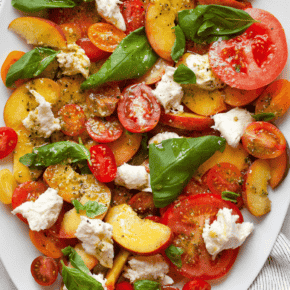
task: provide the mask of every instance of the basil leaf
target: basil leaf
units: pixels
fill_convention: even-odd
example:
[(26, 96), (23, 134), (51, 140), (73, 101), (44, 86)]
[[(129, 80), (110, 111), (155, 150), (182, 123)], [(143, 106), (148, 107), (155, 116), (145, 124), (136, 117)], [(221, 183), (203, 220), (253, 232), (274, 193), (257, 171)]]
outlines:
[(19, 161), (23, 164), (30, 167), (35, 168), (47, 167), (51, 165), (59, 164), (63, 161), (68, 159), (72, 164), (81, 160), (90, 160), (90, 153), (88, 149), (84, 145), (78, 144), (74, 142), (68, 141), (61, 141), (36, 148), (34, 148), (32, 153), (25, 154), (24, 156), (20, 157)]
[(127, 79), (136, 78), (142, 76), (150, 68), (154, 65), (158, 58), (157, 54), (154, 52), (147, 39), (144, 27), (141, 27), (131, 33), (121, 41), (119, 45), (97, 73), (92, 75), (85, 81), (81, 84), (81, 89), (88, 89), (99, 86), (107, 82), (112, 81), (117, 81)]
[(102, 204), (97, 203), (99, 202), (94, 201), (90, 201), (86, 202), (83, 206), (78, 200), (73, 200), (72, 202), (78, 214), (80, 210), (84, 210), (86, 211), (86, 215), (90, 218), (94, 218), (99, 215), (107, 211), (107, 207)]
[(222, 194), (222, 199), (227, 200), (225, 201), (230, 201), (234, 203), (237, 203), (237, 197), (241, 196), (239, 195), (241, 194), (229, 191), (223, 191)]
[(183, 267), (182, 266), (181, 256), (183, 253), (184, 252), (183, 249), (173, 246), (175, 245), (170, 245), (165, 251), (165, 252), (167, 256), (171, 261), (173, 264), (179, 268)]
[(251, 116), (257, 121), (269, 121), (273, 119), (274, 117), (275, 119), (275, 114), (273, 113), (258, 113), (260, 114), (255, 114)]
[(61, 261), (62, 267), (62, 273), (63, 281), (68, 290), (74, 290), (104, 290), (104, 289), (100, 282), (99, 282), (91, 276), (78, 269), (74, 268), (70, 268), (64, 265), (63, 261)]
[(37, 47), (23, 55), (22, 57), (11, 66), (7, 74), (6, 81), (6, 86), (11, 87), (17, 79), (32, 78), (38, 76), (42, 73), (45, 69), (55, 58), (58, 52), (52, 49), (39, 47)]
[(179, 59), (184, 53), (186, 44), (186, 40), (183, 32), (179, 25), (176, 26), (172, 28), (175, 29), (175, 33), (176, 37), (171, 53), (171, 57), (176, 63)]
[(12, 0), (11, 3), (12, 6), (17, 9), (24, 12), (35, 12), (48, 8), (71, 8), (76, 6), (75, 2), (71, 0)]
[(161, 290), (161, 284), (159, 282), (147, 280), (139, 280), (141, 281), (137, 281), (132, 285), (134, 286), (134, 290)]
[(178, 22), (186, 38), (192, 40), (197, 43), (203, 43), (205, 42), (210, 43), (220, 39), (229, 39), (241, 34), (255, 22), (256, 22), (248, 13), (242, 10), (230, 7), (217, 5), (199, 5), (194, 9), (188, 10), (184, 10), (178, 13)]
[(162, 143), (156, 146), (155, 144), (150, 144), (149, 149), (149, 162), (151, 185), (153, 193), (154, 204), (158, 208), (165, 207), (176, 199), (188, 182), (197, 168), (214, 154), (217, 150), (222, 151), (224, 150), (226, 143), (225, 139), (217, 136), (203, 136), (205, 137), (191, 138), (177, 138), (164, 140)]
[(81, 210), (85, 210), (85, 206), (80, 203), (80, 201), (79, 201), (75, 199), (76, 200), (72, 200), (72, 204), (73, 204), (78, 214), (79, 214), (80, 209)]
[(173, 77), (174, 81), (180, 84), (195, 84), (196, 82), (196, 77), (194, 72), (184, 64), (182, 64), (178, 66), (174, 73)]
[(81, 257), (76, 251), (75, 249), (70, 246), (67, 247), (61, 250), (64, 255), (69, 257), (70, 262), (74, 268), (75, 268), (85, 273), (90, 273), (90, 271), (85, 264)]

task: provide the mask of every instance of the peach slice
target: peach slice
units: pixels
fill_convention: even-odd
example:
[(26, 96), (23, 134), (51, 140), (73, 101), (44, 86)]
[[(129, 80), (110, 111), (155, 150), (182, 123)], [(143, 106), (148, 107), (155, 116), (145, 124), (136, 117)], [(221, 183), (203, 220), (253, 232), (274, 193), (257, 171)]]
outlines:
[(110, 208), (104, 220), (113, 226), (113, 239), (124, 248), (131, 252), (144, 255), (151, 255), (159, 252), (168, 247), (171, 241), (172, 236), (172, 232), (170, 228), (162, 224), (154, 222), (148, 219), (140, 219), (129, 205), (124, 204), (123, 204)]
[(271, 210), (271, 202), (268, 197), (267, 186), (269, 180), (271, 176), (270, 173), (270, 168), (269, 164), (267, 160), (257, 159), (249, 168), (245, 177), (243, 192), (243, 199), (246, 206), (250, 212), (255, 216), (261, 216), (267, 213)]
[(26, 40), (28, 44), (31, 44), (41, 46), (46, 46), (54, 48), (62, 49), (66, 48), (67, 44), (65, 35), (61, 28), (55, 23), (49, 20), (37, 17), (20, 17), (15, 19), (9, 24), (8, 29), (14, 32), (22, 37)]
[[(98, 260), (93, 256), (89, 254), (86, 253), (81, 244), (82, 243), (78, 243), (74, 248), (77, 253), (78, 254), (80, 255), (85, 264), (89, 270), (91, 270), (98, 264)], [(70, 266), (71, 266), (70, 262), (69, 265)]]
[(190, 9), (194, 8), (194, 1), (182, 0), (155, 0), (154, 2), (149, 4), (146, 11), (145, 18), (145, 26), (147, 37), (152, 47), (159, 56), (169, 61), (172, 61), (171, 55), (171, 51), (174, 44), (176, 38), (173, 27), (175, 26), (175, 20), (179, 11), (186, 9)]

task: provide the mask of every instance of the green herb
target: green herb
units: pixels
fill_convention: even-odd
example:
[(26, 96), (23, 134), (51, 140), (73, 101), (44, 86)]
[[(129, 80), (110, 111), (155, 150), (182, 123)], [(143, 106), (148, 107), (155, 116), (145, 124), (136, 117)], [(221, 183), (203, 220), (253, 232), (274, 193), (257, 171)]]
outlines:
[(239, 195), (241, 194), (229, 191), (223, 191), (222, 194), (222, 199), (233, 202), (233, 203), (237, 203), (237, 197), (241, 196)]
[(147, 280), (141, 280), (139, 281), (138, 281), (133, 284), (134, 288), (134, 290), (161, 290), (161, 284), (159, 282)]
[(248, 13), (242, 10), (225, 6), (213, 5), (199, 5), (194, 9), (188, 10), (184, 10), (178, 13), (178, 22), (186, 38), (198, 43), (203, 43), (205, 42), (210, 43), (218, 40), (219, 39), (229, 39), (241, 34), (255, 22), (256, 22)]
[(203, 136), (205, 137), (193, 138), (175, 138), (162, 141), (162, 144), (150, 144), (149, 149), (149, 162), (151, 185), (153, 193), (154, 203), (157, 208), (165, 207), (176, 199), (188, 182), (197, 168), (214, 154), (217, 150), (222, 151), (225, 149), (226, 142), (224, 138), (213, 136)]
[(147, 39), (144, 27), (141, 27), (131, 33), (121, 41), (119, 45), (97, 73), (92, 75), (85, 81), (81, 84), (81, 89), (90, 89), (101, 85), (107, 82), (112, 81), (117, 81), (126, 79), (137, 78), (141, 76), (147, 72), (154, 64), (158, 58), (157, 54), (154, 52)]
[(99, 202), (94, 201), (90, 201), (86, 202), (83, 206), (78, 200), (73, 200), (72, 203), (76, 209), (76, 210), (78, 214), (80, 210), (84, 210), (86, 211), (86, 215), (90, 218), (94, 218), (99, 215), (107, 211), (107, 207), (102, 204), (97, 203)]
[(257, 121), (269, 121), (273, 119), (274, 117), (275, 119), (275, 114), (273, 113), (258, 113), (260, 114), (255, 114), (251, 116)]
[(181, 256), (183, 253), (184, 252), (183, 249), (173, 246), (175, 245), (170, 245), (165, 251), (165, 252), (167, 256), (171, 261), (173, 264), (179, 268), (183, 267), (182, 266)]
[(175, 29), (175, 33), (176, 37), (171, 53), (171, 56), (174, 61), (177, 62), (182, 55), (183, 55), (185, 50), (186, 40), (183, 32), (179, 25), (176, 26), (172, 28)]
[(195, 84), (196, 82), (196, 77), (194, 72), (184, 64), (182, 64), (178, 66), (174, 73), (173, 77), (174, 81), (180, 84)]
[(90, 153), (88, 149), (84, 145), (78, 144), (74, 142), (68, 141), (61, 141), (59, 142), (53, 143), (36, 148), (33, 149), (32, 153), (25, 154), (24, 156), (20, 157), (19, 161), (23, 164), (32, 168), (38, 168), (47, 167), (51, 165), (59, 164), (64, 161), (69, 161), (70, 163), (74, 163), (83, 160), (90, 160)]
[(6, 86), (11, 87), (17, 79), (32, 78), (38, 76), (42, 73), (45, 69), (55, 58), (58, 52), (52, 49), (39, 47), (37, 47), (25, 54), (9, 68), (6, 79)]

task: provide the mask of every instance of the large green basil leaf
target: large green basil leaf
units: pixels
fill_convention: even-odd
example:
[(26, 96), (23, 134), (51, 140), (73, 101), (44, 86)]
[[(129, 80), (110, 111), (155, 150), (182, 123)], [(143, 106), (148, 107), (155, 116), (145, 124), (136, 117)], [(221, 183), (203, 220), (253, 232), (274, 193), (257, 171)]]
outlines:
[(7, 74), (6, 81), (6, 86), (11, 87), (17, 79), (32, 78), (38, 76), (42, 73), (45, 69), (55, 58), (58, 53), (57, 51), (47, 48), (37, 47), (30, 51), (26, 53), (17, 61), (11, 66)]
[(194, 72), (184, 64), (180, 64), (175, 71), (173, 77), (174, 81), (180, 84), (196, 84), (196, 76)]
[(205, 137), (191, 138), (177, 138), (164, 140), (160, 145), (150, 144), (149, 149), (149, 157), (150, 179), (151, 186), (153, 193), (154, 203), (157, 208), (165, 207), (176, 199), (188, 182), (197, 168), (214, 154), (217, 150), (222, 151), (224, 150), (226, 143), (225, 139), (217, 136), (203, 136)]
[(117, 81), (127, 79), (136, 78), (141, 76), (147, 72), (154, 64), (158, 58), (157, 54), (154, 52), (147, 39), (144, 26), (131, 33), (121, 41), (119, 45), (97, 73), (90, 76), (87, 80), (82, 83), (81, 88), (84, 89), (88, 89), (99, 86), (107, 82), (112, 81)]
[(175, 34), (176, 38), (171, 52), (171, 56), (174, 61), (177, 62), (179, 59), (184, 53), (186, 44), (186, 40), (183, 32), (179, 25), (178, 25), (174, 27), (175, 31)]
[(203, 43), (205, 42), (210, 43), (220, 39), (228, 39), (236, 36), (242, 33), (256, 21), (246, 12), (242, 10), (233, 8), (231, 7), (215, 5), (199, 5), (194, 9), (188, 10), (184, 10), (178, 13), (178, 22), (186, 38), (192, 40), (197, 43)]
[(161, 290), (161, 284), (159, 282), (148, 280), (140, 280), (138, 281), (137, 281), (133, 284), (134, 288), (134, 290)]
[(83, 160), (90, 160), (90, 153), (88, 149), (84, 145), (69, 141), (62, 141), (53, 143), (36, 148), (34, 148), (32, 153), (25, 154), (24, 156), (20, 157), (19, 161), (23, 164), (32, 168), (38, 168), (47, 167), (51, 165), (59, 164), (69, 159), (69, 162), (74, 163)]
[(48, 8), (71, 8), (76, 6), (75, 2), (71, 0), (12, 0), (11, 3), (12, 6), (17, 9), (24, 12), (35, 12)]

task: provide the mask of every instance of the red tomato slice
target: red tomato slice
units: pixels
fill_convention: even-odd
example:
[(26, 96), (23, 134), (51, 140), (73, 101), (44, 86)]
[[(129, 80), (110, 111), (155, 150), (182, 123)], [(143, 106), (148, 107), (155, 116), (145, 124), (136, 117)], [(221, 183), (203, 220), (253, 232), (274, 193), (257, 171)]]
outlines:
[(201, 279), (196, 278), (188, 282), (183, 286), (182, 290), (211, 290), (211, 285), (205, 281)]
[(136, 194), (132, 197), (128, 203), (132, 208), (135, 211), (139, 214), (143, 214), (148, 213), (152, 214), (156, 213), (156, 209), (154, 205), (153, 196), (154, 195), (150, 192), (143, 192), (143, 191)]
[(115, 290), (133, 290), (133, 286), (128, 282), (124, 281), (125, 282), (121, 282), (117, 284), (116, 285)]
[(8, 127), (0, 127), (0, 159), (2, 159), (9, 155), (15, 148), (17, 144), (18, 139), (18, 135), (17, 134), (12, 128)]
[(84, 132), (86, 128), (85, 125), (86, 121), (86, 117), (84, 113), (82, 108), (78, 105), (74, 104), (68, 104), (64, 106), (58, 111), (59, 118), (60, 120), (61, 130), (65, 135), (72, 136), (78, 136)]
[(90, 158), (92, 165), (89, 164), (89, 167), (96, 179), (100, 181), (101, 182), (110, 182), (114, 180), (116, 176), (117, 171), (117, 167), (114, 155), (112, 151), (107, 145), (103, 144), (97, 144), (99, 145), (95, 145), (90, 148), (91, 158)]
[(231, 87), (235, 87), (240, 89), (251, 90), (264, 86), (272, 82), (282, 71), (288, 59), (288, 54), (286, 38), (284, 30), (279, 21), (269, 12), (255, 8), (249, 8), (244, 11), (249, 13), (257, 22), (253, 24), (241, 35), (233, 39), (212, 43), (209, 52), (209, 59), (211, 67), (214, 72), (220, 79)]
[(139, 133), (146, 132), (151, 130), (157, 125), (160, 118), (161, 112), (160, 106), (152, 92), (152, 89), (148, 86), (142, 83), (128, 87), (123, 91), (121, 100), (119, 102), (117, 111), (119, 119), (123, 126), (129, 131), (133, 133)]
[[(40, 195), (46, 191), (48, 187), (44, 182), (40, 181), (28, 181), (19, 185), (14, 191), (12, 197), (12, 208), (14, 209), (19, 206), (23, 203), (27, 201), (35, 201)], [(20, 214), (16, 214), (18, 218), (19, 218), (28, 225), (28, 221)]]
[(210, 224), (216, 219), (216, 215), (220, 209), (227, 208), (232, 209), (232, 214), (240, 216), (237, 222), (243, 222), (243, 218), (239, 209), (233, 204), (224, 200), (220, 196), (213, 194), (200, 194), (198, 195), (190, 196), (181, 199), (172, 204), (164, 214), (161, 222), (171, 228), (174, 234), (173, 244), (177, 247), (182, 248), (184, 252), (181, 256), (182, 266), (180, 269), (173, 265), (172, 266), (182, 275), (191, 279), (198, 278), (205, 280), (212, 280), (217, 279), (225, 275), (229, 271), (237, 257), (239, 249), (238, 248), (234, 249), (224, 250), (213, 260), (211, 255), (207, 252), (202, 235), (204, 224), (206, 219), (210, 219)]
[(285, 151), (286, 147), (286, 140), (283, 134), (277, 127), (270, 123), (261, 121), (259, 122), (253, 122), (246, 128), (244, 133), (242, 137), (242, 143), (244, 147), (249, 153), (255, 157), (263, 159), (274, 158), (278, 157)]
[(58, 266), (56, 262), (53, 258), (42, 256), (38, 256), (40, 257), (35, 258), (32, 263), (31, 266), (31, 272), (33, 277), (38, 284), (44, 286), (49, 286), (53, 284), (56, 280), (58, 275)]
[(122, 14), (125, 21), (126, 27), (126, 32), (124, 33), (128, 34), (133, 31), (145, 25), (145, 11), (143, 2), (142, 2), (138, 0), (125, 0), (120, 6), (120, 10)]
[(96, 118), (91, 118), (86, 122), (86, 126), (88, 133), (91, 137), (91, 138), (97, 142), (104, 143), (106, 143), (111, 142), (116, 140), (122, 135), (123, 129), (122, 125), (120, 123), (116, 117), (112, 116), (104, 118), (94, 117)]

